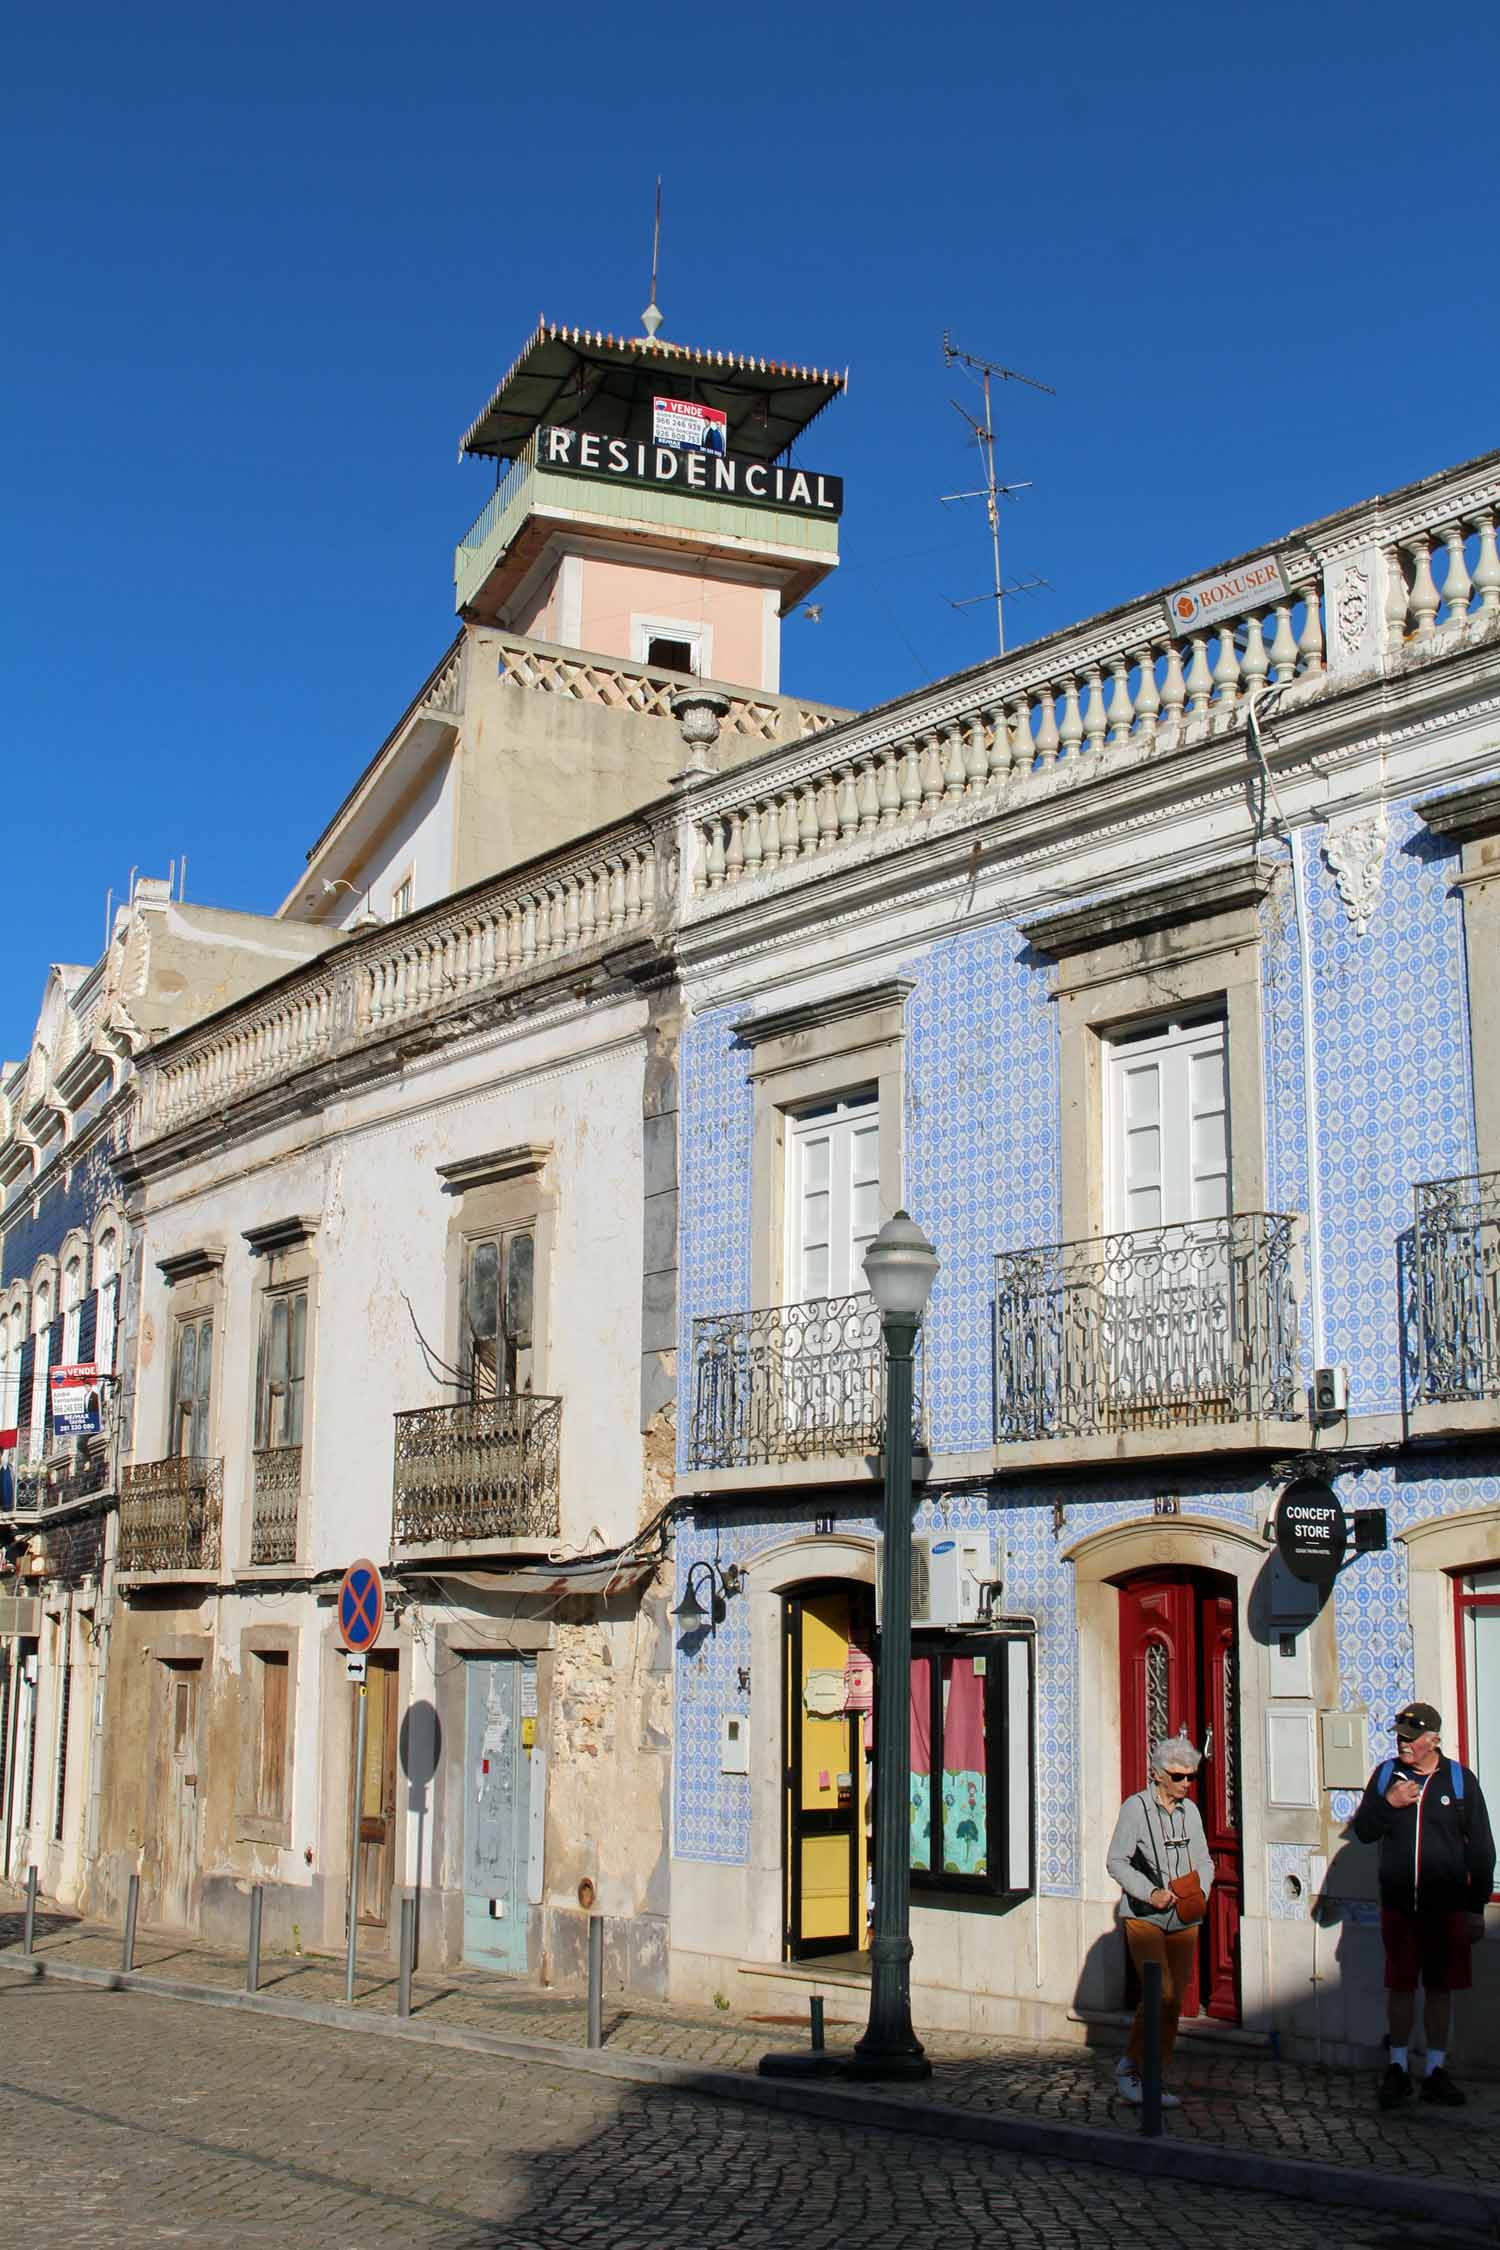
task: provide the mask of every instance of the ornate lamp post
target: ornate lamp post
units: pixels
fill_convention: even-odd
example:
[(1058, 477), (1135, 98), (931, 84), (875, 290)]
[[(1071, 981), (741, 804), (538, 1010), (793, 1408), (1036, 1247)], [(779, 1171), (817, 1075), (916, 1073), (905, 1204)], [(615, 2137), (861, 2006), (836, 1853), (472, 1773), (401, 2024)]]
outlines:
[(915, 1340), (940, 1263), (933, 1246), (903, 1210), (882, 1227), (865, 1255), (865, 1272), (881, 1316), (886, 1362), (886, 1402), (883, 1575), (877, 1688), (874, 1853), (874, 1915), (870, 2014), (867, 2027), (846, 2066), (850, 2075), (869, 2078), (921, 2078), (932, 2070), (912, 2027), (910, 2011), (910, 1699), (913, 1362)]

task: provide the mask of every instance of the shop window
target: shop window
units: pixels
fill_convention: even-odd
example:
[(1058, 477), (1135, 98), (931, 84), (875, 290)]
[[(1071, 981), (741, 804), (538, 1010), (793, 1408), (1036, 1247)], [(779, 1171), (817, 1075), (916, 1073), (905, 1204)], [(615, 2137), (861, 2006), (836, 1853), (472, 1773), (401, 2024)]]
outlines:
[(1487, 1801), (1500, 1803), (1500, 1568), (1464, 1573), (1456, 1579), (1455, 1594), (1459, 1680), (1459, 1757), (1477, 1776)]
[(1029, 1636), (964, 1634), (914, 1635), (910, 1695), (911, 1760), (910, 1859), (913, 1890), (1009, 1897), (1027, 1895), (1033, 1887), (1031, 1727), (1032, 1645)]

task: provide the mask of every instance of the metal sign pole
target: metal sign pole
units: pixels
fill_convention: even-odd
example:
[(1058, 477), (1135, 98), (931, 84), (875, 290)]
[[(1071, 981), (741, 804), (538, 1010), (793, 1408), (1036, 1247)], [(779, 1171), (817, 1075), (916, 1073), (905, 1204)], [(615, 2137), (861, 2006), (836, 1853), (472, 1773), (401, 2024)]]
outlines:
[(356, 1683), (357, 1711), (355, 1769), (350, 1841), (347, 1920), (346, 2005), (353, 2006), (355, 1997), (358, 1863), (366, 1748), (367, 1694), (366, 1683), (362, 1680)]

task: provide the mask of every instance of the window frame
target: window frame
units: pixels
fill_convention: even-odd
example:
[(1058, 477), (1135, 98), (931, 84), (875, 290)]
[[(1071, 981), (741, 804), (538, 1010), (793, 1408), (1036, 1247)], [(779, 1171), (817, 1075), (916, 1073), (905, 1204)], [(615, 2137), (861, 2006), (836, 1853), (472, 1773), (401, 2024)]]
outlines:
[[(538, 1225), (535, 1217), (464, 1232), (462, 1241), (459, 1284), (460, 1368), (466, 1403), (479, 1406), (493, 1399), (530, 1395), (537, 1391)], [(495, 1354), (493, 1389), (481, 1391), (474, 1351), (481, 1340), (470, 1319), (471, 1277), (475, 1254), (493, 1243), (497, 1250)], [(513, 1245), (522, 1239), (531, 1243), (530, 1320), (524, 1345), (504, 1327), (510, 1302), (511, 1253)], [(515, 1358), (515, 1377), (519, 1378), (519, 1355), (523, 1349), (530, 1356), (526, 1380), (502, 1378), (501, 1339), (505, 1342), (507, 1363)]]
[[(303, 1449), (306, 1435), (308, 1342), (311, 1290), (305, 1278), (260, 1291), (252, 1439), (254, 1451)], [(286, 1365), (279, 1389), (270, 1363), (277, 1309), (286, 1306)], [(276, 1436), (273, 1402), (279, 1395), (283, 1400), (283, 1434)], [(294, 1394), (296, 1435), (284, 1434)], [(294, 1339), (300, 1337), (297, 1373), (292, 1371)], [(300, 1330), (293, 1308), (301, 1303)]]
[[(784, 1140), (786, 1162), (783, 1301), (790, 1306), (868, 1294), (861, 1263), (853, 1256), (859, 1238), (854, 1229), (853, 1147), (859, 1132), (873, 1126), (876, 1132), (876, 1221), (867, 1239), (872, 1239), (880, 1224), (880, 1139), (884, 1126), (878, 1080), (785, 1111)], [(831, 1156), (828, 1192), (830, 1205), (828, 1289), (816, 1294), (803, 1289), (805, 1250), (803, 1211), (807, 1192), (804, 1168), (809, 1145), (826, 1125), (830, 1130)], [(834, 1251), (837, 1244), (841, 1260), (846, 1238), (849, 1255), (847, 1286), (836, 1286)]]
[[(218, 1353), (214, 1347), (218, 1324), (215, 1308), (200, 1306), (174, 1313), (168, 1400), (168, 1459), (211, 1459), (213, 1386)], [(179, 1390), (184, 1335), (190, 1328), (198, 1331), (194, 1352), (194, 1386), (200, 1382), (202, 1332), (207, 1329), (210, 1345), (207, 1389), (196, 1387), (190, 1398), (184, 1398)], [(204, 1442), (202, 1450), (180, 1444), (182, 1417), (186, 1410), (189, 1436), (201, 1404)]]
[[(1494, 1572), (1500, 1580), (1500, 1566), (1492, 1560), (1457, 1566), (1449, 1571), (1453, 1601), (1453, 1623), (1457, 1693), (1458, 1755), (1460, 1762), (1478, 1774), (1472, 1763), (1470, 1736), (1471, 1683), (1465, 1644), (1465, 1619), (1475, 1610), (1500, 1611), (1500, 1581), (1492, 1593), (1469, 1593), (1464, 1588), (1464, 1579)], [(1497, 1870), (1496, 1887), (1491, 1894), (1492, 1899), (1500, 1900), (1500, 1870)]]
[[(1216, 1224), (1235, 1211), (1233, 1116), (1228, 1074), (1229, 1030), (1226, 1008), (1210, 1004), (1115, 1026), (1103, 1034), (1101, 1092), (1104, 1105), (1102, 1203), (1105, 1233), (1149, 1233), (1172, 1227)], [(1185, 1177), (1190, 1201), (1195, 1183), (1191, 1148), (1194, 1120), (1191, 1076), (1193, 1059), (1214, 1050), (1219, 1055), (1223, 1084), (1225, 1213), (1174, 1213), (1167, 1209), (1169, 1178), (1184, 1176), (1168, 1143), (1175, 1136), (1186, 1161)], [(1173, 1090), (1182, 1099), (1169, 1127), (1169, 1109), (1159, 1109), (1157, 1129), (1160, 1136), (1159, 1189), (1163, 1209), (1158, 1219), (1136, 1227), (1129, 1222), (1127, 1208), (1131, 1188), (1126, 1148), (1127, 1114), (1124, 1080), (1133, 1057), (1162, 1066), (1161, 1086), (1169, 1071), (1183, 1082)], [(1218, 1033), (1213, 1047), (1204, 1035), (1212, 1029)]]
[[(930, 1666), (932, 1774), (942, 1774), (942, 1662), (943, 1657), (993, 1658), (986, 1671), (985, 1711), (986, 1775), (986, 1857), (990, 1871), (981, 1876), (946, 1871), (941, 1868), (941, 1790), (930, 1790), (929, 1840), (935, 1864), (926, 1869), (908, 1866), (913, 1902), (939, 1905), (964, 1899), (1010, 1905), (1036, 1894), (1035, 1635), (1001, 1626), (986, 1630), (948, 1628), (914, 1629), (911, 1638), (911, 1663), (926, 1658)], [(1025, 1864), (1028, 1880), (1020, 1885), (1010, 1880), (1014, 1857), (1012, 1828), (1013, 1732), (1011, 1650), (1018, 1647), (1025, 1652), (1026, 1704), (1024, 1719), (1024, 1769), (1026, 1800)], [(1004, 1786), (990, 1791), (990, 1777), (1000, 1777)]]

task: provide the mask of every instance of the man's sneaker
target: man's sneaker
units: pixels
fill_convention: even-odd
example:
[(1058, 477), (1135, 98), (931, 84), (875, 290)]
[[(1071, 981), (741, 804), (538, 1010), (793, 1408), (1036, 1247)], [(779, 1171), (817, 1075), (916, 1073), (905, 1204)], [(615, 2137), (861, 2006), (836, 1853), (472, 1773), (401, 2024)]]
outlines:
[(1379, 2106), (1384, 2110), (1393, 2109), (1409, 2098), (1413, 2092), (1412, 2080), (1407, 2070), (1398, 2064), (1392, 2063), (1387, 2068), (1381, 2080), (1379, 2091)]
[(1163, 2088), (1160, 2098), (1162, 2109), (1174, 2109), (1181, 2106), (1181, 2098)]
[(1117, 2098), (1132, 2105), (1140, 2105), (1143, 2099), (1143, 2086), (1138, 2071), (1126, 2060), (1122, 2060), (1116, 2070), (1116, 2084)]
[(1444, 2066), (1439, 2065), (1425, 2076), (1421, 2083), (1420, 2096), (1421, 2101), (1452, 2107), (1465, 2106), (1467, 2098), (1463, 2090), (1458, 2087)]

